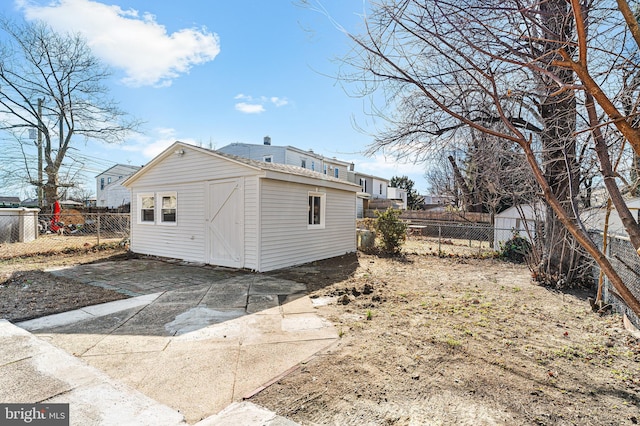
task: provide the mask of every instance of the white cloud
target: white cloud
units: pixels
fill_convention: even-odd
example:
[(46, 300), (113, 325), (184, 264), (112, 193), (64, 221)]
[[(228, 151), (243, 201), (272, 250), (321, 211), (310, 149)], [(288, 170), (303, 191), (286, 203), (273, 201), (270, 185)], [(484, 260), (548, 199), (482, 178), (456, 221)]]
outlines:
[(265, 97), (267, 96), (255, 97), (240, 93), (233, 98), (236, 100), (240, 100), (245, 101), (236, 103), (235, 107), (238, 111), (249, 114), (258, 114), (266, 111), (266, 106), (271, 104), (277, 107), (286, 106), (289, 102), (286, 98), (276, 97)]
[(262, 105), (258, 104), (249, 104), (244, 102), (240, 102), (235, 105), (236, 110), (248, 114), (257, 114), (261, 113), (265, 111), (265, 109)]
[(288, 104), (288, 100), (286, 98), (272, 97), (271, 96), (270, 101), (277, 107), (279, 107), (284, 106)]
[(41, 20), (48, 23), (54, 30), (62, 32), (70, 31), (79, 32), (86, 38), (95, 55), (111, 66), (123, 70), (126, 76), (123, 80), (125, 84), (136, 87), (149, 85), (159, 87), (171, 85), (172, 80), (189, 71), (193, 66), (205, 63), (214, 59), (220, 51), (219, 39), (217, 35), (208, 31), (204, 28), (185, 28), (169, 34), (164, 26), (158, 23), (151, 13), (140, 13), (133, 9), (124, 10), (118, 6), (105, 4), (89, 0), (56, 0), (45, 6), (36, 5), (26, 0), (16, 0), (16, 4), (23, 12), (27, 20)]

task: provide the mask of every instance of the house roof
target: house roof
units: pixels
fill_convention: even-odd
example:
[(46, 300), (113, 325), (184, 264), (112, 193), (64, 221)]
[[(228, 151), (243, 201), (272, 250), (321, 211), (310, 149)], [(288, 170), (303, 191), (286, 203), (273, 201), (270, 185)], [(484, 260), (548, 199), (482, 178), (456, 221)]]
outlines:
[(19, 204), (20, 202), (20, 201), (19, 197), (9, 196), (0, 196), (0, 203), (14, 203)]
[(126, 164), (117, 164), (96, 175), (96, 177), (102, 176), (100, 175), (106, 174), (113, 169), (117, 167), (122, 167), (130, 169), (131, 173), (135, 173), (137, 171), (142, 167), (138, 166), (134, 166)]
[(362, 173), (358, 171), (355, 171), (353, 172), (356, 177), (365, 177), (374, 179), (382, 181), (389, 182), (390, 180), (391, 179), (384, 178), (377, 176), (371, 175), (364, 173)]
[(223, 153), (205, 148), (192, 145), (177, 141), (164, 151), (153, 159), (145, 166), (129, 177), (121, 184), (126, 187), (129, 186), (162, 160), (180, 149), (188, 149), (219, 157), (256, 170), (265, 172), (265, 177), (280, 180), (291, 180), (290, 177), (296, 177), (301, 178), (300, 182), (318, 185), (317, 180), (321, 181), (327, 186), (357, 192), (360, 190), (360, 186), (350, 182), (304, 168), (285, 164), (261, 162)]
[[(334, 163), (342, 164), (346, 167), (352, 163), (346, 161), (340, 160), (336, 158), (330, 157), (325, 156), (317, 153), (312, 150), (305, 150), (292, 146), (288, 145), (284, 146), (274, 145), (248, 144), (250, 143), (235, 142), (226, 146), (237, 145), (252, 147), (267, 147), (280, 149), (284, 149), (294, 151), (301, 154), (315, 157), (324, 161), (328, 161)], [(223, 149), (227, 146), (220, 148)]]

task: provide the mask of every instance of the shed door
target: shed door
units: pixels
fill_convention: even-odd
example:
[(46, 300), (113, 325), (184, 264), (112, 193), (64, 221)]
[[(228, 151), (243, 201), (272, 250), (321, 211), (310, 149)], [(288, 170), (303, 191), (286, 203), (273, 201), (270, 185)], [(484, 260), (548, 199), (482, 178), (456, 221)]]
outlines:
[(216, 265), (232, 267), (244, 267), (244, 209), (243, 178), (236, 179), (224, 180), (209, 183), (209, 196), (207, 218), (207, 255), (208, 263)]

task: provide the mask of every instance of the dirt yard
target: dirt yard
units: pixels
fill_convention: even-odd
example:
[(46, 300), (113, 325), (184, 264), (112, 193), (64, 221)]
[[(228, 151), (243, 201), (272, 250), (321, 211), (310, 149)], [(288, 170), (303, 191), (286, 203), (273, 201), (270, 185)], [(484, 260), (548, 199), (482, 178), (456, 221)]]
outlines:
[[(278, 276), (306, 283), (321, 315), (335, 323), (341, 337), (338, 343), (250, 399), (304, 425), (495, 425), (631, 425), (640, 422), (640, 341), (623, 328), (620, 316), (593, 314), (586, 300), (588, 293), (558, 293), (532, 284), (527, 268), (491, 259), (445, 258), (422, 254), (434, 251), (421, 249), (419, 241), (409, 241), (404, 259), (388, 259), (362, 253), (269, 273)], [(81, 305), (111, 300), (122, 295), (67, 281), (62, 281), (42, 272), (43, 268), (127, 257), (124, 251), (113, 250), (0, 260), (0, 317), (25, 318), (47, 314), (43, 306), (54, 306), (57, 311), (73, 309)]]
[(114, 259), (122, 259), (128, 256), (124, 248), (101, 250), (51, 254), (9, 259), (0, 259), (0, 318), (7, 319), (13, 322), (21, 321), (101, 303), (121, 299), (128, 297), (120, 293), (98, 287), (86, 285), (72, 280), (59, 278), (43, 272), (43, 269)]
[[(329, 304), (318, 309), (319, 313), (335, 323), (342, 338), (338, 344), (256, 395), (252, 401), (304, 425), (626, 425), (640, 422), (640, 342), (623, 328), (621, 318), (616, 315), (600, 316), (591, 312), (585, 294), (556, 293), (531, 283), (529, 272), (525, 267), (497, 261), (415, 255), (411, 254), (404, 261), (360, 255), (357, 268), (346, 266), (353, 273), (342, 281), (317, 289), (312, 296)], [(310, 283), (322, 281), (323, 267), (308, 269), (304, 279)], [(279, 274), (294, 279), (301, 274), (284, 271)], [(328, 271), (336, 275), (335, 266)]]

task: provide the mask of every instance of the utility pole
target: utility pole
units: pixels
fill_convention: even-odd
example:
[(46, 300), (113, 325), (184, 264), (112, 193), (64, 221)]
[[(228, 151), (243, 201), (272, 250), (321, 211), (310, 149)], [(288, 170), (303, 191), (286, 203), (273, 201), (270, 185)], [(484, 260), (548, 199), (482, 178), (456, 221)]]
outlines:
[(42, 134), (42, 112), (43, 98), (38, 98), (37, 102), (38, 110), (38, 131), (37, 135), (38, 157), (38, 204), (39, 208), (42, 208), (43, 200), (43, 157)]

